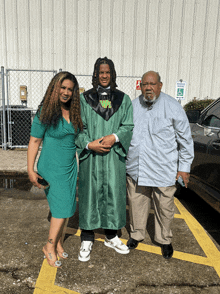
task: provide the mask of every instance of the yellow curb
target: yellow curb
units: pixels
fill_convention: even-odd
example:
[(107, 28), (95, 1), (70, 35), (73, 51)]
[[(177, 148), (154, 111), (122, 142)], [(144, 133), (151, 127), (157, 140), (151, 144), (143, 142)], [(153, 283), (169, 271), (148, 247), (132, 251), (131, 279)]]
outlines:
[(175, 204), (180, 212), (184, 217), (184, 219), (187, 225), (191, 231), (207, 257), (207, 258), (211, 265), (216, 271), (219, 277), (220, 277), (220, 253), (204, 229), (198, 222), (185, 208), (179, 201), (179, 200), (175, 198)]

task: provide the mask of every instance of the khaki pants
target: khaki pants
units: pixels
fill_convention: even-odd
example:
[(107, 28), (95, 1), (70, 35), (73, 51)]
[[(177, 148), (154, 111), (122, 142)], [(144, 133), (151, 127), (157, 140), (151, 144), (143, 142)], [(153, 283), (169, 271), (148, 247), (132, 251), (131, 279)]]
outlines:
[(155, 235), (154, 237), (155, 241), (161, 244), (170, 244), (172, 239), (171, 225), (174, 215), (174, 194), (176, 190), (176, 186), (164, 187), (151, 187), (139, 186), (131, 177), (127, 175), (127, 192), (129, 203), (130, 226), (131, 228), (131, 238), (140, 241), (145, 238), (147, 221), (152, 201), (155, 213), (154, 212), (155, 226)]

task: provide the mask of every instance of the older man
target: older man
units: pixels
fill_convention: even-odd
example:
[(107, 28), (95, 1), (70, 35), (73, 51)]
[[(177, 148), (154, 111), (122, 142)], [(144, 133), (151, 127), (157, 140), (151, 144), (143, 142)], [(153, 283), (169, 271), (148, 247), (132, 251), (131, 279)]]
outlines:
[(137, 247), (138, 243), (145, 238), (146, 226), (152, 199), (154, 208), (155, 228), (155, 241), (161, 244), (163, 258), (170, 259), (173, 254), (171, 224), (174, 214), (174, 194), (176, 190), (175, 182), (178, 177), (182, 177), (186, 187), (189, 180), (190, 167), (194, 156), (193, 143), (189, 124), (185, 112), (180, 104), (173, 98), (165, 93), (161, 92), (162, 84), (159, 74), (153, 71), (149, 71), (144, 74), (142, 78), (141, 87), (142, 94), (132, 101), (134, 125), (133, 134), (127, 157), (127, 191), (129, 202), (129, 208), (131, 232), (127, 245), (129, 249), (133, 249)]

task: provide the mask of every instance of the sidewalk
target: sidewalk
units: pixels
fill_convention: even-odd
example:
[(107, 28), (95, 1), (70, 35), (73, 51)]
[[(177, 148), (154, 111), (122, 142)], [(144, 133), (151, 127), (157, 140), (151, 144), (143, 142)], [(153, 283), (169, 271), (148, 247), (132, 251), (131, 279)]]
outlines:
[[(18, 150), (20, 149), (13, 150), (9, 150), (11, 149), (6, 150), (0, 149), (0, 175), (1, 175), (5, 173), (9, 173), (13, 172), (20, 173), (27, 173), (27, 150)], [(39, 151), (38, 156), (39, 158), (40, 153)], [(35, 167), (36, 169), (36, 164)]]

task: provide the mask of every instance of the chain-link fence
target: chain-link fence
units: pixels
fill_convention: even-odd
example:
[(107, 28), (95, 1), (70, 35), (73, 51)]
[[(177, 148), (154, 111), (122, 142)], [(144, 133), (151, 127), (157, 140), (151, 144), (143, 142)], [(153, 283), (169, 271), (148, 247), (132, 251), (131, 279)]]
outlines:
[[(58, 71), (33, 70), (29, 70), (7, 69), (5, 75), (3, 66), (2, 68), (1, 75), (0, 94), (0, 100), (1, 136), (0, 136), (2, 148), (6, 149), (6, 147), (11, 148), (16, 148), (27, 147), (29, 142), (32, 121), (38, 107), (52, 78)], [(137, 77), (126, 77), (118, 76), (117, 81), (118, 89), (129, 95), (132, 100), (140, 94), (140, 90), (136, 90), (136, 81), (141, 78)], [(85, 91), (91, 88), (92, 76), (90, 75), (75, 75), (79, 83), (79, 87), (84, 88)], [(2, 85), (6, 85), (4, 90)], [(4, 101), (5, 96), (5, 103)]]
[(31, 126), (33, 117), (38, 107), (52, 78), (58, 71), (23, 70), (19, 70), (7, 69), (6, 72), (7, 101), (7, 115), (6, 119), (7, 131), (7, 145), (9, 148), (22, 147), (27, 147), (29, 142)]

